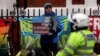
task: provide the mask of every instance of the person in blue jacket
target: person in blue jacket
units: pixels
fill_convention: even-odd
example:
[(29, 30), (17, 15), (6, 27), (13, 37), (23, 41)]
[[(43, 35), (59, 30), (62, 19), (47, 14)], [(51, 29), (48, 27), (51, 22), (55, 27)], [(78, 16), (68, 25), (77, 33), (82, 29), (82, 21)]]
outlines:
[[(56, 56), (56, 55), (58, 51), (58, 43), (57, 45), (59, 37), (57, 37), (57, 35), (61, 30), (60, 21), (56, 15), (52, 10), (52, 6), (51, 3), (46, 3), (44, 6), (45, 13), (44, 14), (42, 17), (51, 17), (53, 18), (49, 20), (51, 20), (50, 25), (50, 27), (49, 32), (52, 34), (42, 34), (40, 40), (40, 42), (41, 48), (46, 55), (47, 56)], [(56, 23), (57, 21), (57, 24), (55, 28), (57, 29), (53, 29), (55, 21)]]

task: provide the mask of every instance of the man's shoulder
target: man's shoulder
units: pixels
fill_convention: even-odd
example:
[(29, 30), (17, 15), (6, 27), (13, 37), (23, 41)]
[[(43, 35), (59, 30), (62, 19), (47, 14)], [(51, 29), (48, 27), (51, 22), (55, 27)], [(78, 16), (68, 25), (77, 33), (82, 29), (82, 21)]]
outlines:
[(56, 13), (52, 12), (53, 15), (56, 16), (57, 16)]
[(53, 17), (57, 16), (56, 13), (52, 12), (50, 13), (52, 14), (44, 14), (41, 16), (53, 16)]

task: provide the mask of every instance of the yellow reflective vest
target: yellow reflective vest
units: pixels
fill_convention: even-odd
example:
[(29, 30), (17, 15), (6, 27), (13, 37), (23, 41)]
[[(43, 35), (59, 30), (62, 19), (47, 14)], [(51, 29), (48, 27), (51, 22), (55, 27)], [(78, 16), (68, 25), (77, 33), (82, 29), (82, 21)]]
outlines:
[(94, 35), (92, 34), (93, 33), (87, 30), (80, 30), (82, 31), (74, 32), (70, 33), (70, 34), (66, 43), (66, 44), (63, 49), (58, 52), (56, 56), (91, 56), (93, 52), (94, 42), (95, 44)]

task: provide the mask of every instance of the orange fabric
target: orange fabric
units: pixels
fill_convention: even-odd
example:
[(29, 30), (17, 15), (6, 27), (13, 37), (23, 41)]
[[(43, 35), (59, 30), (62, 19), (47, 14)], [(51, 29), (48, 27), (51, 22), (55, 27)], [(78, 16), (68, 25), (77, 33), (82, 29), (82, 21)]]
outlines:
[(2, 35), (8, 32), (9, 28), (9, 26), (4, 26), (6, 27), (0, 27), (0, 35)]
[[(8, 19), (0, 19), (0, 45), (4, 45), (7, 44), (7, 38), (6, 38), (8, 35), (5, 36), (5, 39), (4, 37), (5, 33), (8, 33), (9, 29), (10, 26), (12, 22), (12, 18), (8, 18)], [(6, 24), (5, 21), (7, 20), (7, 22), (10, 22)]]
[[(8, 33), (10, 25), (11, 25), (12, 19), (13, 18), (8, 18), (10, 19), (0, 19), (0, 35), (5, 35), (3, 34)], [(5, 21), (8, 21), (10, 23), (5, 24)]]

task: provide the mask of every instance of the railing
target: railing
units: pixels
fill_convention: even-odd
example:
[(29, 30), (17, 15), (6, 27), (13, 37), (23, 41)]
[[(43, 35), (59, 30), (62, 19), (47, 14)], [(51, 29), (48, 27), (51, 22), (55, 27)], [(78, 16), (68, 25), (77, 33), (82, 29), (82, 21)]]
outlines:
[[(34, 8), (33, 9), (26, 9), (26, 10), (19, 9), (18, 13), (17, 12), (16, 10), (12, 10), (12, 11), (10, 11), (7, 9), (6, 10), (0, 9), (0, 18), (2, 18), (2, 17), (7, 17), (7, 18), (13, 16), (13, 17), (17, 17), (18, 16), (18, 17), (21, 17), (24, 16), (24, 17), (34, 17), (34, 16), (40, 16), (43, 15), (44, 12), (44, 10), (42, 10), (41, 8), (40, 9), (34, 9)], [(53, 10), (58, 16), (68, 16), (68, 14), (70, 14), (70, 13), (79, 12), (89, 15), (89, 16), (96, 16), (99, 15), (99, 12), (98, 9), (96, 10), (96, 9), (95, 10), (91, 8), (87, 9), (86, 8), (81, 9), (81, 8), (75, 9), (73, 7), (72, 9), (68, 9), (68, 8), (55, 9)], [(17, 15), (18, 14), (18, 15)]]

